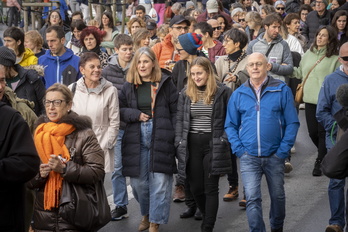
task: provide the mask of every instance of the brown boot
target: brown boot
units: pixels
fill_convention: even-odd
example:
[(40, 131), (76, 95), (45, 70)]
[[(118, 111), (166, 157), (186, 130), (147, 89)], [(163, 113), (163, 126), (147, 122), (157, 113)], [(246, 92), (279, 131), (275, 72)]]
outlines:
[(183, 185), (179, 185), (175, 186), (175, 191), (173, 197), (173, 201), (176, 202), (184, 202), (185, 200), (185, 190)]
[(238, 190), (238, 186), (230, 186), (229, 189), (228, 193), (225, 194), (223, 198), (224, 201), (232, 201), (237, 199), (239, 195)]
[(148, 215), (144, 216), (143, 217), (141, 223), (139, 225), (138, 230), (141, 231), (147, 230), (150, 226), (149, 217)]
[(149, 232), (158, 232), (159, 230), (159, 224), (153, 223), (151, 221), (150, 225)]

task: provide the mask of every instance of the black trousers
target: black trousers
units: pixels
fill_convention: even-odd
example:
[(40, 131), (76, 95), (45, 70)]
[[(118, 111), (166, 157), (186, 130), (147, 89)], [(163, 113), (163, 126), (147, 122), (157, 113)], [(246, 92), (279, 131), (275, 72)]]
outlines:
[(305, 103), (305, 113), (308, 131), (310, 137), (313, 143), (314, 143), (318, 150), (318, 155), (317, 159), (321, 161), (323, 159), (327, 152), (326, 145), (326, 132), (323, 126), (319, 123), (318, 122), (316, 118), (316, 111), (317, 105), (308, 103)]
[(190, 189), (192, 193), (197, 206), (202, 213), (203, 217), (203, 225), (209, 228), (213, 228), (215, 224), (218, 209), (219, 201), (218, 197), (219, 191), (218, 187), (219, 181), (219, 175), (210, 175), (211, 161), (210, 143), (212, 137), (211, 133), (207, 133), (199, 134), (190, 133), (188, 137), (188, 143), (189, 157), (187, 167), (187, 179), (190, 185)]

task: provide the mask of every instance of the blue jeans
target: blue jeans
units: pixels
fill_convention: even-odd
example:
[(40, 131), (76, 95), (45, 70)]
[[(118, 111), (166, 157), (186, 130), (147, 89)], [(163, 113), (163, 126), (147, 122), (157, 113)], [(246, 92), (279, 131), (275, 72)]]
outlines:
[(142, 216), (149, 215), (149, 221), (158, 224), (167, 224), (168, 222), (170, 210), (171, 198), (173, 179), (173, 175), (162, 173), (149, 172), (150, 162), (151, 164), (151, 158), (152, 130), (153, 124), (152, 119), (146, 122), (141, 122), (141, 138), (140, 161), (140, 173), (139, 177), (131, 177), (130, 181), (135, 199), (139, 202)]
[(331, 216), (329, 223), (331, 225), (335, 224), (341, 226), (341, 228), (344, 228), (345, 224), (345, 206), (346, 208), (344, 192), (345, 184), (345, 179), (330, 179), (328, 190), (329, 200), (330, 204)]
[(246, 209), (250, 232), (266, 232), (262, 211), (261, 184), (262, 175), (265, 174), (271, 201), (271, 206), (269, 215), (271, 228), (276, 229), (283, 227), (285, 216), (285, 202), (284, 179), (284, 166), (285, 159), (280, 158), (275, 155), (273, 155), (266, 157), (257, 157), (245, 154), (240, 158), (240, 163), (241, 175), (244, 187), (247, 204)]
[(114, 151), (115, 151), (114, 160), (115, 165), (115, 169), (111, 176), (113, 191), (114, 203), (116, 206), (120, 206), (122, 207), (128, 205), (128, 198), (126, 180), (122, 173), (122, 152), (121, 154), (122, 139), (124, 134), (124, 130), (119, 130), (119, 131)]

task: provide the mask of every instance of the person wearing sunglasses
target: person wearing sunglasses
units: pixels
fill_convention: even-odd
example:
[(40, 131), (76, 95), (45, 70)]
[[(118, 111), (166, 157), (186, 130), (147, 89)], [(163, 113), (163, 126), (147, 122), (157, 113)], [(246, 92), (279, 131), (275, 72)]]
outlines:
[(198, 50), (202, 51), (210, 60), (213, 63), (215, 63), (217, 56), (221, 56), (226, 54), (225, 49), (222, 44), (219, 40), (214, 40), (213, 38), (213, 34), (214, 30), (212, 26), (206, 22), (200, 22), (195, 25), (194, 30), (195, 33), (202, 35), (202, 38), (203, 44)]
[(222, 29), (222, 28), (219, 23), (216, 19), (211, 19), (206, 22), (211, 25), (213, 29), (213, 34), (212, 38), (215, 40), (217, 40), (221, 42), (221, 43), (223, 42)]
[(305, 36), (308, 42), (307, 43), (306, 48), (309, 49), (313, 43), (316, 38), (316, 33), (320, 26), (330, 25), (330, 13), (326, 8), (328, 4), (327, 0), (318, 0), (316, 1), (315, 2), (315, 10), (308, 13), (305, 24), (304, 25), (301, 34)]
[(278, 2), (277, 0), (274, 4), (274, 7), (276, 11), (282, 18), (283, 20), (287, 14), (285, 11), (285, 2), (280, 0)]

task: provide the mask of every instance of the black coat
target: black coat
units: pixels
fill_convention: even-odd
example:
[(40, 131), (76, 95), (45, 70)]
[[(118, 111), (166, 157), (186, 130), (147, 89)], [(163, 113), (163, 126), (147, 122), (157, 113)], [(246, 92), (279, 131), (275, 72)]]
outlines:
[(34, 110), (37, 116), (39, 116), (45, 112), (45, 108), (43, 103), (43, 99), (45, 95), (46, 88), (40, 77), (36, 71), (31, 69), (25, 69), (19, 65), (16, 65), (16, 66), (20, 80), (14, 92), (16, 93), (17, 97), (29, 100), (30, 101), (34, 102), (35, 106)]
[[(172, 174), (176, 172), (175, 151), (174, 142), (175, 132), (174, 134), (175, 127), (177, 103), (178, 93), (171, 79), (168, 74), (162, 73), (162, 79), (159, 85), (155, 101), (153, 121), (153, 125), (151, 147), (151, 154), (149, 172), (157, 172), (161, 173)], [(135, 85), (128, 82), (126, 82), (123, 87), (119, 96), (120, 114), (122, 122), (123, 121), (127, 123), (122, 141), (122, 153), (123, 175), (133, 177), (139, 176), (140, 172), (140, 139), (141, 133), (139, 117), (141, 112), (138, 108), (137, 99), (137, 89)]]
[(0, 189), (0, 231), (13, 232), (24, 232), (25, 196), (25, 183), (35, 176), (39, 170), (40, 160), (37, 154), (29, 128), (27, 124), (19, 113), (4, 103), (0, 101), (0, 185), (2, 186)]
[[(217, 91), (214, 97), (212, 116), (212, 124), (211, 126), (212, 136), (210, 144), (210, 151), (212, 156), (209, 171), (210, 174), (215, 175), (225, 174), (231, 172), (231, 155), (230, 144), (228, 141), (224, 128), (228, 102), (232, 93), (231, 89), (219, 83)], [(178, 103), (177, 119), (175, 137), (175, 143), (177, 147), (178, 167), (179, 175), (186, 176), (186, 167), (189, 156), (188, 149), (189, 144), (187, 143), (190, 126), (190, 112), (191, 100), (186, 94), (186, 87), (181, 92)]]

